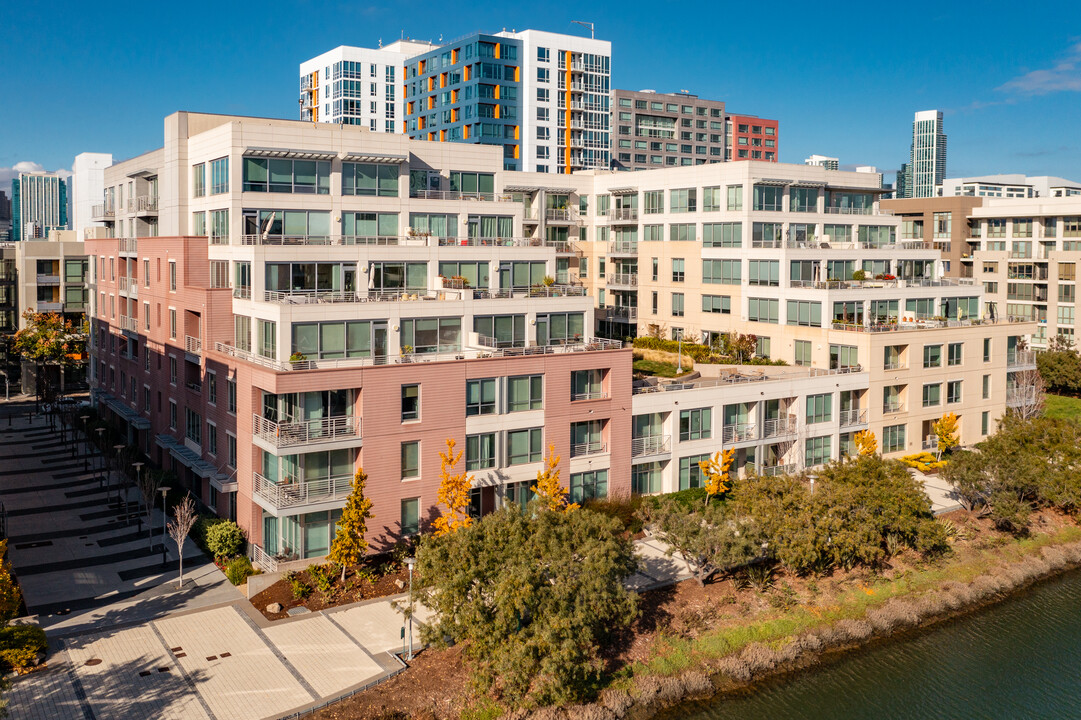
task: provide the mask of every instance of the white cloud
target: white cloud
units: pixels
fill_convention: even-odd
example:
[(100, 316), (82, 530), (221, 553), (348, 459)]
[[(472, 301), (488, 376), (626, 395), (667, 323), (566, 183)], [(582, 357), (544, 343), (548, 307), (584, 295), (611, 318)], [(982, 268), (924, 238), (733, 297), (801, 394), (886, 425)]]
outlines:
[[(17, 177), (19, 173), (28, 172), (41, 172), (47, 169), (39, 163), (32, 161), (20, 161), (9, 167), (0, 167), (0, 190), (10, 194), (10, 187), (11, 181)], [(59, 169), (54, 171), (66, 178), (71, 176), (71, 171), (67, 169)]]
[(1050, 68), (1034, 70), (1013, 79), (996, 88), (998, 91), (1029, 96), (1036, 96), (1059, 92), (1081, 92), (1081, 41), (1071, 46), (1063, 57)]

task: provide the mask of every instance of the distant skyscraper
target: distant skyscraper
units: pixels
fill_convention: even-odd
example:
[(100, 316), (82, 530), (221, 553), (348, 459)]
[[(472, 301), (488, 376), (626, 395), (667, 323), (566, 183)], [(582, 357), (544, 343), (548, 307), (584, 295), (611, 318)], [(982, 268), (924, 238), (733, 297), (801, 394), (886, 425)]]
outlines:
[(104, 226), (104, 223), (92, 221), (92, 206), (100, 203), (104, 195), (104, 170), (113, 163), (112, 155), (107, 153), (88, 153), (76, 155), (72, 168), (71, 186), (72, 206), (72, 228), (75, 232), (77, 240), (83, 240), (85, 228), (96, 226)]
[(936, 186), (945, 179), (946, 167), (947, 138), (943, 130), (943, 116), (940, 110), (917, 111), (914, 118), (908, 170), (909, 176), (906, 180), (906, 197), (933, 197), (936, 193)]
[(0, 189), (0, 240), (9, 240), (11, 229), (11, 204), (10, 200), (5, 192)]
[(20, 173), (12, 182), (12, 240), (47, 238), (50, 229), (67, 229), (68, 213), (67, 182), (57, 174), (45, 172)]
[(896, 177), (894, 198), (901, 198), (912, 197), (908, 194), (911, 183), (910, 172), (910, 167), (908, 163), (902, 163), (900, 168), (897, 172)]
[(839, 158), (831, 157), (814, 154), (804, 160), (805, 165), (822, 167), (829, 170), (839, 170)]

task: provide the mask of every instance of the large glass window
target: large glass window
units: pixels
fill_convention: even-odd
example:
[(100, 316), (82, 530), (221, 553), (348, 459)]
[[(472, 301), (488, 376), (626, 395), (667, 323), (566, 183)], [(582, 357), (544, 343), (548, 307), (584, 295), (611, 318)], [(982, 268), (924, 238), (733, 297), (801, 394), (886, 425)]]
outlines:
[(670, 213), (676, 213), (696, 212), (697, 207), (696, 197), (697, 193), (696, 188), (688, 188), (684, 189), (674, 189), (670, 191)]
[(707, 439), (711, 437), (711, 408), (700, 408), (698, 409), (684, 410), (680, 412), (679, 423), (680, 441)]
[(343, 195), (394, 197), (398, 195), (399, 165), (364, 163), (342, 163), (342, 191)]
[(206, 194), (206, 174), (205, 163), (200, 163), (192, 166), (192, 191), (193, 197), (204, 197)]
[(761, 298), (748, 298), (748, 320), (776, 324), (779, 322), (779, 300), (775, 299)]
[(805, 443), (805, 464), (809, 467), (825, 464), (831, 460), (831, 441), (832, 439), (829, 435), (820, 437), (808, 438)]
[(742, 222), (732, 223), (703, 223), (703, 247), (742, 247)]
[(225, 157), (211, 161), (211, 180), (210, 195), (225, 193), (229, 191), (229, 158)]
[(458, 214), (409, 213), (409, 226), (415, 234), (422, 236), (430, 236), (440, 238), (456, 238), (458, 234)]
[(703, 272), (703, 283), (710, 284), (732, 284), (739, 285), (741, 277), (741, 260), (702, 260)]
[(426, 291), (427, 287), (427, 262), (373, 262), (369, 267), (369, 290), (377, 292)]
[(942, 345), (925, 345), (923, 349), (923, 368), (941, 367), (942, 363)]
[(485, 434), (470, 435), (466, 436), (466, 471), (472, 471), (489, 469), (496, 467), (496, 433), (483, 433)]
[(581, 473), (575, 473), (570, 476), (570, 498), (572, 502), (581, 503), (587, 500), (599, 498), (606, 498), (608, 494), (608, 470), (598, 470)]
[(507, 379), (507, 412), (512, 412), (543, 409), (543, 375), (513, 376)]
[(817, 188), (812, 188), (792, 187), (790, 202), (792, 212), (816, 212), (819, 192)]
[(882, 445), (884, 453), (904, 451), (906, 447), (905, 436), (905, 424), (895, 425), (883, 427), (883, 438)]
[(331, 166), (330, 162), (309, 160), (276, 159), (245, 157), (243, 161), (243, 188), (245, 192), (262, 192), (312, 194), (329, 194)]
[(797, 325), (813, 327), (821, 327), (821, 302), (787, 300), (786, 324), (791, 325)]
[(371, 357), (371, 323), (367, 321), (337, 321), (335, 322), (301, 323), (292, 323), (292, 352), (301, 354), (310, 359), (330, 359), (348, 357)]
[(833, 395), (829, 393), (806, 396), (806, 420), (807, 424), (812, 424), (832, 421), (832, 403)]
[(495, 378), (485, 378), (483, 379), (468, 380), (466, 385), (466, 416), (472, 416), (493, 414), (497, 413), (496, 398), (496, 390), (497, 382)]
[(541, 461), (543, 457), (543, 439), (541, 427), (521, 430), (507, 431), (507, 466), (511, 466)]
[(450, 191), (466, 194), (478, 194), (484, 196), (494, 196), (494, 173), (463, 172), (453, 171), (450, 175)]
[(410, 352), (419, 354), (455, 352), (461, 350), (461, 317), (449, 318), (411, 318), (402, 320), (400, 340), (403, 352)]
[(749, 260), (748, 284), (752, 285), (767, 286), (779, 286), (779, 261), (775, 260)]
[(679, 463), (679, 489), (683, 490), (691, 488), (698, 488), (704, 486), (704, 474), (701, 469), (700, 462), (706, 462), (710, 459), (708, 454), (698, 455), (680, 458)]
[(758, 211), (782, 211), (783, 201), (784, 188), (780, 186), (764, 185), (755, 185), (753, 189), (753, 210)]
[(523, 313), (519, 315), (481, 316), (474, 316), (474, 329), (491, 347), (524, 347), (525, 340), (526, 317)]

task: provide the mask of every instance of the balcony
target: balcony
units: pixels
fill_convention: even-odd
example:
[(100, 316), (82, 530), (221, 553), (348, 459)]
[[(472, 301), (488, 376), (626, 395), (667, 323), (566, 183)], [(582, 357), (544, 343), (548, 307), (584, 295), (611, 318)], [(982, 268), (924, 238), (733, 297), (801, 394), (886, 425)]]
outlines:
[(757, 475), (769, 477), (774, 477), (794, 474), (796, 471), (796, 463), (788, 463), (790, 464), (758, 465), (758, 464), (751, 466)]
[(571, 397), (571, 401), (596, 400), (603, 399), (607, 399), (609, 395), (608, 391), (599, 390), (595, 391), (589, 392), (572, 393)]
[(118, 294), (132, 298), (138, 298), (138, 286), (137, 279), (128, 277), (121, 276), (118, 280)]
[(411, 189), (409, 198), (436, 200), (501, 202), (515, 202), (513, 195), (509, 194), (493, 193), (470, 192), (431, 190), (419, 190)]
[(63, 303), (56, 301), (38, 301), (36, 304), (36, 311), (40, 313), (51, 312), (61, 312), (63, 309)]
[(614, 307), (608, 307), (602, 309), (607, 319), (611, 321), (629, 322), (636, 321), (638, 317), (637, 307), (627, 306), (618, 306)]
[(302, 235), (290, 236), (249, 234), (241, 236), (241, 244), (246, 245), (301, 246), (311, 245), (316, 246), (365, 245), (388, 246), (427, 247), (544, 247), (543, 238), (521, 237), (441, 237), (424, 235), (404, 236), (316, 236)]
[(582, 252), (577, 243), (569, 241), (546, 240), (543, 246), (555, 249), (556, 255), (572, 255), (581, 256)]
[(899, 400), (885, 401), (883, 407), (883, 414), (896, 414), (906, 412), (905, 404)]
[(638, 275), (635, 273), (617, 273), (615, 274), (610, 274), (606, 276), (607, 285), (612, 286), (637, 287), (638, 283)]
[(134, 333), (137, 332), (138, 326), (137, 318), (129, 316), (122, 315), (119, 317), (121, 330)]
[(201, 356), (202, 352), (202, 342), (200, 338), (191, 336), (185, 336), (185, 352), (196, 357)]
[(1025, 350), (1015, 350), (1007, 353), (1007, 364), (1008, 370), (1013, 370), (1034, 369), (1036, 365), (1035, 351)]
[[(828, 206), (824, 208), (826, 214), (846, 215), (869, 215), (876, 214), (874, 207), (836, 207)], [(887, 213), (880, 212), (877, 214), (885, 214)]]
[(344, 475), (303, 482), (290, 479), (279, 482), (272, 481), (258, 473), (253, 473), (253, 491), (256, 501), (272, 512), (330, 502), (343, 501), (351, 494), (353, 475)]
[(191, 381), (184, 384), (188, 390), (197, 394), (201, 393), (202, 387), (202, 382)]
[(655, 435), (632, 439), (631, 450), (632, 458), (646, 457), (667, 454), (671, 453), (671, 435)]
[(608, 452), (606, 443), (598, 440), (593, 442), (577, 443), (571, 445), (570, 456), (572, 458), (604, 454)]
[(899, 360), (892, 360), (884, 363), (884, 370), (888, 371), (892, 371), (907, 370), (908, 366), (903, 362)]
[(1006, 406), (1011, 407), (1031, 406), (1035, 407), (1040, 400), (1041, 394), (1035, 385), (1029, 385), (1024, 387), (1016, 386), (1008, 387), (1006, 397)]
[(638, 243), (634, 241), (619, 240), (609, 243), (609, 255), (626, 255), (637, 256), (638, 252)]
[(115, 209), (111, 207), (108, 207), (104, 204), (97, 204), (92, 207), (92, 220), (101, 220), (110, 219), (115, 217)]
[(578, 217), (576, 212), (572, 210), (564, 208), (560, 209), (554, 208), (548, 208), (545, 212), (545, 217), (548, 222), (565, 223), (574, 223), (578, 221)]
[(335, 442), (359, 440), (359, 419), (353, 416), (343, 416), (280, 424), (256, 414), (253, 417), (253, 436), (276, 448), (284, 448)]
[(742, 423), (723, 426), (722, 431), (722, 443), (736, 443), (757, 440), (758, 436), (757, 424), (753, 423)]
[(610, 223), (616, 224), (625, 223), (637, 223), (638, 217), (638, 208), (611, 208), (608, 216)]
[(36, 274), (36, 281), (37, 285), (60, 285), (60, 276), (57, 274)]
[(796, 434), (798, 430), (797, 418), (793, 414), (783, 418), (779, 418), (767, 420), (763, 423), (763, 439), (786, 436)]
[(129, 198), (127, 205), (129, 213), (157, 215), (158, 209), (158, 196), (137, 196), (139, 197)]
[(857, 409), (843, 410), (839, 412), (840, 427), (848, 427), (867, 423), (867, 409)]
[(137, 238), (118, 238), (119, 252), (122, 254), (137, 254), (138, 250)]

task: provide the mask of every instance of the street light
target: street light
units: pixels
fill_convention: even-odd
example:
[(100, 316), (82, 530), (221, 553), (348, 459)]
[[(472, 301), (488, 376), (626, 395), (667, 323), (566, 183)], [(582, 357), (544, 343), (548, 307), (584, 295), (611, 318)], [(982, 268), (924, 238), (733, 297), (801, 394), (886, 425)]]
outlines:
[(414, 557), (407, 557), (405, 560), (409, 573), (409, 613), (408, 622), (409, 644), (407, 659), (409, 661), (413, 661), (413, 634), (412, 630), (413, 622), (413, 590), (412, 586), (413, 574), (413, 569), (416, 561)]
[[(101, 469), (99, 473), (99, 488), (103, 486), (104, 482), (104, 453), (102, 450), (101, 455)], [(100, 451), (103, 446), (103, 435), (105, 431), (105, 427), (97, 427), (96, 431), (98, 435), (98, 444), (97, 442)]]
[[(137, 486), (138, 486), (141, 473), (141, 469), (145, 463), (138, 461), (132, 464), (133, 468), (135, 472), (135, 477)], [(137, 513), (137, 515), (139, 526), (138, 532), (141, 533), (141, 529), (142, 517), (141, 513)], [(152, 539), (151, 542), (152, 545)]]
[(88, 432), (88, 423), (89, 415), (84, 414), (80, 416), (84, 427), (84, 446), (86, 451), (84, 454), (84, 473), (88, 472), (89, 443)]
[(117, 480), (116, 484), (117, 488), (117, 501), (118, 511), (120, 510), (123, 502), (121, 498), (121, 477), (120, 454), (126, 445), (117, 443), (113, 448), (115, 452), (114, 461)]
[(678, 355), (677, 374), (682, 374), (683, 370), (682, 365), (682, 334), (679, 335), (678, 342)]
[(163, 511), (163, 518), (162, 549), (162, 562), (163, 566), (167, 562), (166, 543), (167, 508), (166, 503), (167, 495), (169, 488), (166, 486), (159, 488), (162, 495)]

